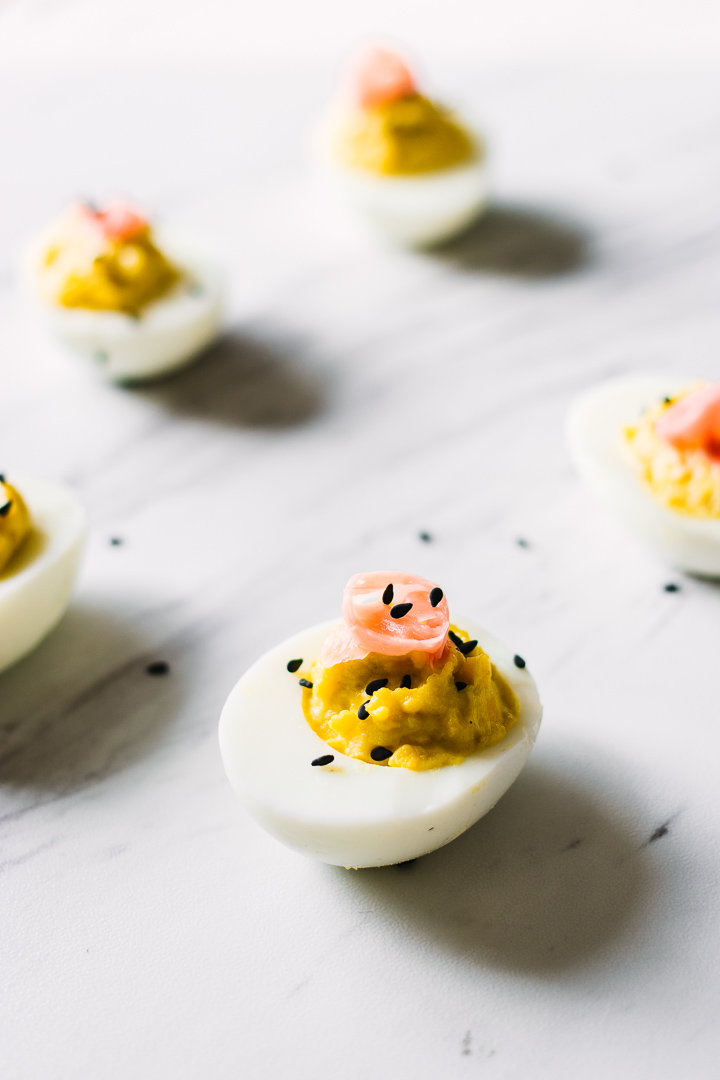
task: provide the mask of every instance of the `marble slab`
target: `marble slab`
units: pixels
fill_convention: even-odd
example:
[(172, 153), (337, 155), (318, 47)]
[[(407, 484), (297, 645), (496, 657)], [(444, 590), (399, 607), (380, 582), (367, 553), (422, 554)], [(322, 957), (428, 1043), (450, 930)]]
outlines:
[[(71, 483), (88, 506), (92, 529), (77, 596), (65, 620), (34, 655), (0, 677), (0, 885), (3, 949), (0, 1073), (8, 1080), (122, 1080), (127, 1077), (389, 1080), (489, 1076), (512, 1080), (711, 1078), (718, 1066), (719, 701), (720, 590), (677, 575), (655, 562), (604, 515), (574, 477), (563, 442), (563, 412), (575, 394), (598, 379), (638, 368), (717, 376), (720, 335), (720, 83), (712, 71), (579, 69), (546, 66), (451, 72), (453, 86), (484, 120), (492, 141), (495, 202), (484, 223), (437, 254), (405, 254), (376, 245), (340, 215), (318, 191), (305, 158), (306, 131), (330, 84), (327, 72), (295, 82), (227, 74), (2, 76), (0, 122), (0, 458), (5, 470), (41, 473)], [(221, 770), (216, 731), (220, 707), (239, 674), (278, 639), (335, 613), (349, 573), (379, 566), (405, 566), (441, 583), (449, 598), (524, 655), (540, 686), (547, 714), (531, 764), (493, 812), (452, 845), (408, 867), (350, 872), (303, 860), (267, 838), (239, 808)], [(212, 241), (228, 275), (228, 333), (206, 358), (174, 379), (138, 390), (109, 387), (60, 353), (26, 318), (13, 267), (22, 240), (75, 193), (129, 192)], [(165, 678), (145, 672), (158, 659), (171, 664)]]

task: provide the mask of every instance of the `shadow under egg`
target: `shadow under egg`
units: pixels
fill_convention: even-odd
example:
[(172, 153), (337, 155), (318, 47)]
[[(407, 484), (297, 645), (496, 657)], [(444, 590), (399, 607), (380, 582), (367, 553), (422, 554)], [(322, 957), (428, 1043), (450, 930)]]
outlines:
[(460, 236), (433, 249), (431, 254), (464, 270), (529, 279), (546, 279), (571, 273), (585, 267), (590, 261), (590, 237), (587, 231), (574, 223), (550, 213), (520, 206), (493, 204), (476, 223)]
[(624, 823), (636, 817), (614, 799), (605, 805), (597, 790), (583, 787), (567, 758), (554, 765), (532, 760), (511, 789), (488, 815), (451, 844), (411, 864), (355, 872), (344, 884), (361, 897), (364, 908), (370, 899), (375, 914), (397, 923), (399, 931), (416, 935), (454, 954), (486, 966), (541, 973), (570, 968), (581, 963), (625, 931), (635, 913), (652, 894), (656, 886), (652, 869), (640, 855), (637, 835)]
[(191, 365), (169, 379), (149, 384), (132, 386), (131, 391), (176, 414), (195, 417), (230, 426), (278, 430), (294, 428), (309, 423), (323, 412), (326, 404), (326, 382), (315, 369), (303, 363), (301, 357), (291, 351), (231, 329)]

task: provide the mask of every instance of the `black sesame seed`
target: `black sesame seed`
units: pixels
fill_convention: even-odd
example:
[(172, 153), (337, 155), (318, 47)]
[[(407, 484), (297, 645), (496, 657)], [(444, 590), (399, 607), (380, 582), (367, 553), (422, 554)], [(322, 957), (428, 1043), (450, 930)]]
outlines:
[(370, 682), (366, 687), (366, 693), (371, 696), (378, 690), (384, 687), (388, 684), (388, 678), (376, 679)]
[(164, 661), (156, 661), (158, 662), (153, 662), (146, 666), (146, 672), (153, 676), (162, 676), (168, 674), (170, 670), (170, 665)]
[(459, 648), (464, 644), (462, 639), (453, 631), (449, 631), (448, 635), (453, 644), (454, 644)]
[(368, 719), (369, 715), (365, 707), (368, 702), (364, 702), (360, 707), (357, 714), (359, 719), (364, 720)]
[(334, 755), (322, 755), (311, 762), (311, 766), (324, 766), (329, 764), (334, 761)]
[(434, 587), (431, 591), (429, 595), (429, 599), (432, 607), (436, 608), (443, 598), (443, 590), (438, 587)]
[(516, 541), (517, 545), (522, 548), (528, 548), (529, 544), (527, 540), (523, 537), (519, 537)]
[(466, 656), (473, 652), (473, 650), (477, 647), (478, 643), (477, 639), (473, 639), (462, 643), (458, 646), (459, 650), (462, 654)]
[(370, 753), (372, 760), (377, 761), (382, 761), (392, 756), (393, 751), (385, 747), (379, 746), (373, 749)]
[(7, 516), (13, 504), (11, 499), (9, 500), (0, 507), (0, 516), (3, 517)]
[(663, 404), (667, 405), (671, 404), (673, 400), (672, 397), (666, 396), (663, 399)]
[(390, 613), (391, 617), (396, 620), (405, 617), (414, 605), (410, 602), (399, 604), (397, 604), (392, 607)]
[(412, 684), (411, 683), (411, 675), (405, 675), (402, 679), (400, 684), (401, 688), (410, 689)]
[(305, 678), (301, 678), (299, 681), (299, 685), (305, 688), (309, 689), (313, 689), (313, 683)]
[[(664, 591), (668, 593), (674, 593), (680, 591), (680, 585), (676, 583), (671, 582), (664, 585)], [(0, 513), (4, 512), (0, 508)]]
[(4, 474), (0, 474), (0, 483), (5, 483), (5, 476)]
[(468, 684), (465, 682), (461, 681), (457, 680), (459, 681), (455, 681), (455, 686), (458, 691), (464, 690), (466, 688)]
[(392, 604), (393, 599), (394, 595), (393, 584), (388, 584), (384, 591), (382, 596), (382, 600), (383, 604), (388, 605)]
[(297, 659), (293, 659), (287, 663), (287, 670), (291, 673), (295, 673), (301, 666), (303, 662), (302, 658)]
[(432, 542), (432, 536), (428, 533), (422, 530), (419, 534), (419, 539), (423, 542), (428, 543)]
[(123, 542), (122, 538), (116, 537), (111, 537), (109, 541), (111, 546), (122, 546)]
[(522, 669), (526, 667), (526, 662), (520, 655), (514, 655), (514, 663), (516, 667)]

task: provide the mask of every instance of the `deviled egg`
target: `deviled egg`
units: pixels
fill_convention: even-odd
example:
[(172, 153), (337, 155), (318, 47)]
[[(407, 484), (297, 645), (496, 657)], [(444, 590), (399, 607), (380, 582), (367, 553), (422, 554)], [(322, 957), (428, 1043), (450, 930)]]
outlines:
[(579, 473), (610, 511), (663, 560), (686, 572), (708, 576), (720, 576), (720, 384), (706, 384), (700, 381), (662, 375), (633, 375), (609, 381), (582, 395), (569, 411), (567, 427), (570, 449)]
[(187, 364), (213, 341), (219, 330), (221, 318), (221, 297), (218, 271), (196, 245), (171, 231), (154, 230), (142, 214), (123, 202), (110, 203), (103, 211), (88, 203), (75, 204), (32, 244), (25, 261), (25, 276), (48, 329), (67, 347), (86, 358), (108, 381), (139, 381), (159, 377)]
[(84, 509), (75, 495), (62, 485), (36, 478), (22, 478), (11, 483), (2, 476), (0, 480), (0, 672), (19, 660), (35, 648), (60, 620), (68, 605), (78, 568), (86, 532), (86, 519)]
[(303, 631), (269, 651), (240, 679), (228, 698), (220, 719), (220, 745), (226, 772), (241, 801), (262, 827), (290, 848), (328, 863), (356, 868), (400, 863), (433, 851), (461, 834), (491, 809), (519, 774), (535, 740), (542, 714), (537, 688), (522, 659), (470, 620), (453, 628), (443, 591), (431, 581), (398, 570), (355, 574), (344, 589), (343, 617)]
[(394, 52), (375, 47), (359, 57), (352, 67), (338, 101), (332, 106), (319, 134), (320, 156), (336, 195), (361, 219), (393, 241), (412, 246), (428, 246), (442, 242), (462, 231), (479, 215), (488, 200), (484, 142), (459, 116), (421, 94), (406, 62)]

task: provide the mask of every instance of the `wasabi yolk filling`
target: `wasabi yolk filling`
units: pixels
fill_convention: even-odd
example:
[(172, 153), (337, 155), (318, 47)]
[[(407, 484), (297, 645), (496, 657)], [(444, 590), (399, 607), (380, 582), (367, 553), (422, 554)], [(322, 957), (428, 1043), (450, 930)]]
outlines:
[(463, 164), (478, 156), (479, 148), (473, 138), (456, 122), (448, 111), (419, 94), (415, 93), (392, 100), (352, 110), (346, 118), (336, 137), (335, 151), (340, 161), (347, 166), (383, 175), (414, 175), (432, 172)]
[[(625, 439), (637, 472), (656, 500), (670, 509), (700, 518), (720, 519), (720, 458), (703, 448), (702, 439), (693, 438), (702, 421), (702, 412), (692, 420), (687, 436), (683, 438), (685, 424), (674, 421), (673, 410), (691, 403), (690, 399), (699, 394), (712, 393), (711, 389), (693, 386), (647, 409), (636, 424), (625, 429)], [(671, 442), (666, 434), (666, 430), (679, 433)]]
[(181, 274), (155, 245), (149, 224), (131, 212), (127, 211), (128, 225), (125, 229), (108, 226), (109, 212), (104, 214), (81, 210), (68, 222), (68, 226), (46, 250), (41, 271), (46, 292), (54, 302), (64, 307), (117, 312), (137, 317), (145, 306), (167, 294), (180, 280)]
[[(372, 763), (423, 770), (461, 763), (467, 756), (500, 742), (518, 719), (519, 707), (514, 692), (483, 650), (463, 631), (449, 626), (446, 601), (442, 600), (445, 611), (438, 614), (427, 598), (444, 594), (432, 583), (397, 572), (376, 572), (352, 577), (345, 590), (344, 623), (329, 635), (320, 656), (303, 678), (302, 705), (308, 724), (333, 750)], [(412, 618), (408, 609), (414, 609), (415, 624), (404, 632), (403, 620)], [(394, 582), (395, 598), (383, 601), (390, 583)], [(413, 602), (391, 605), (401, 589), (400, 600), (413, 596)], [(374, 643), (380, 647), (368, 652), (366, 645)], [(353, 625), (353, 601), (358, 621)], [(384, 632), (388, 651), (382, 648)]]
[(30, 517), (26, 505), (19, 492), (3, 479), (0, 483), (0, 572), (5, 568), (14, 554), (20, 547), (30, 531)]

